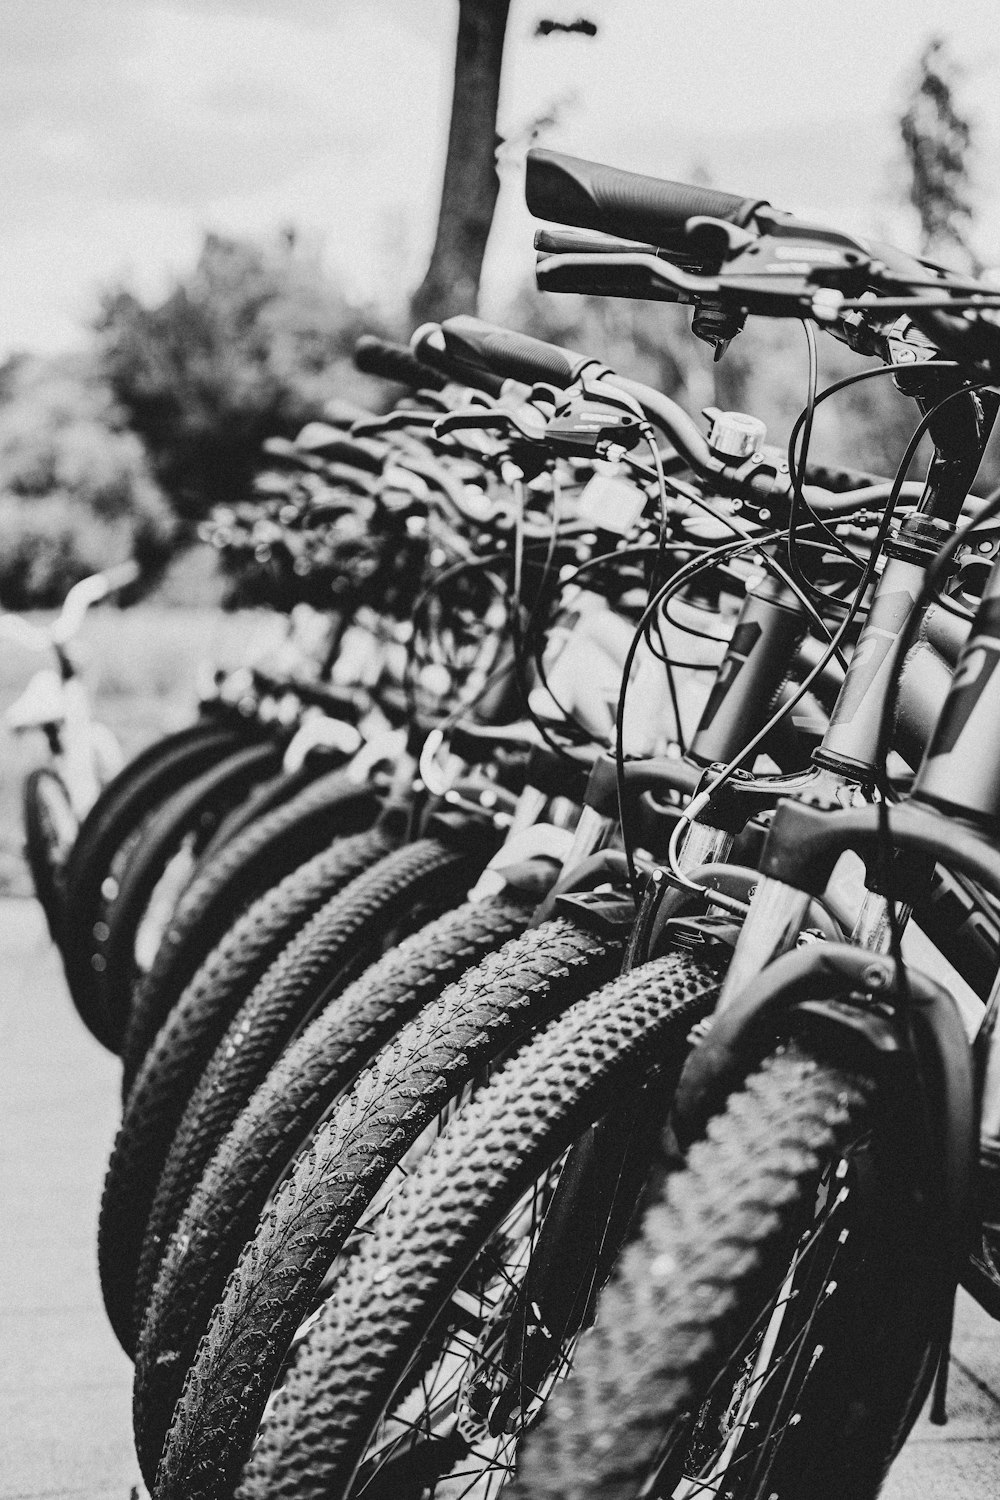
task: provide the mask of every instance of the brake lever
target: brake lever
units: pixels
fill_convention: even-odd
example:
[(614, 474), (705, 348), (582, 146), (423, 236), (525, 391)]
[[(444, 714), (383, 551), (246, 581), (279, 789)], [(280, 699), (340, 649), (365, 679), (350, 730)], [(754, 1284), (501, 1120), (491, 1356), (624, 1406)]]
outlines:
[(438, 419), (435, 413), (407, 409), (393, 412), (381, 417), (362, 420), (354, 423), (350, 430), (351, 437), (376, 436), (383, 432), (406, 428), (432, 429)]
[(510, 412), (495, 408), (452, 413), (438, 419), (434, 425), (432, 435), (439, 439), (455, 432), (466, 430), (495, 431), (504, 433), (530, 443), (536, 443), (544, 440), (547, 425), (543, 417), (538, 417), (537, 424), (526, 422), (523, 410), (520, 417)]

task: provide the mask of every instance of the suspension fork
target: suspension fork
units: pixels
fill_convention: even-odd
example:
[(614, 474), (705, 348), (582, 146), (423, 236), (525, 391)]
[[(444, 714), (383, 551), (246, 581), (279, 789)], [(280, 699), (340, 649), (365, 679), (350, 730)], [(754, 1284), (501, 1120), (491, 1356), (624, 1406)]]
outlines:
[[(813, 754), (817, 792), (830, 798), (833, 805), (859, 788), (869, 788), (874, 784), (883, 701), (893, 672), (893, 647), (917, 600), (926, 570), (942, 543), (937, 529), (913, 516), (901, 529), (900, 537), (887, 549), (890, 556), (877, 586), (822, 743)], [(764, 876), (756, 887), (720, 994), (719, 1007), (724, 1008), (767, 964), (796, 945), (808, 910), (809, 895), (773, 876)], [(881, 940), (887, 913), (884, 895), (869, 893), (855, 928), (856, 937)]]
[[(730, 764), (766, 723), (789, 680), (807, 631), (807, 615), (798, 597), (782, 581), (769, 574), (745, 595), (732, 635), (690, 746), (689, 757), (701, 767)], [(681, 870), (728, 859), (741, 824), (720, 816), (719, 807), (710, 804), (687, 824), (678, 852)]]

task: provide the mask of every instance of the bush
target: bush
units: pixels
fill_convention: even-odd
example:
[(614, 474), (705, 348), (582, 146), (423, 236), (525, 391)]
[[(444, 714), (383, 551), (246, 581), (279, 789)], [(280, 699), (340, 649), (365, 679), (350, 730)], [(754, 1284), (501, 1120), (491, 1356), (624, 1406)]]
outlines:
[(166, 560), (174, 540), (175, 527), (164, 499), (150, 473), (141, 442), (126, 426), (107, 386), (90, 362), (78, 357), (59, 360), (22, 358), (9, 362), (0, 372), (0, 606), (17, 609), (58, 604), (74, 581), (135, 555), (150, 575)]
[(263, 439), (274, 434), (292, 436), (308, 420), (321, 414), (323, 403), (332, 396), (357, 395), (372, 388), (349, 364), (354, 342), (369, 322), (327, 278), (317, 256), (289, 232), (270, 245), (207, 234), (196, 267), (157, 305), (145, 305), (126, 287), (107, 291), (96, 326), (103, 369), (134, 430), (143, 438), (156, 474), (177, 514), (187, 520), (202, 519), (216, 503), (232, 503), (247, 496)]

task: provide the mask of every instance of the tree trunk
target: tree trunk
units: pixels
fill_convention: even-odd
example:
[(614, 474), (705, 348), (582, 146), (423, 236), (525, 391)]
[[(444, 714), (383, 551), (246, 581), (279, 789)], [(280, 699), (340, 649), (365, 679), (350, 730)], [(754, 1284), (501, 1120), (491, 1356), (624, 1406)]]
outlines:
[(498, 191), (495, 157), (497, 143), (496, 122), (504, 38), (510, 0), (460, 0), (453, 97), (444, 179), (436, 237), (429, 268), (410, 305), (416, 324), (476, 310), (482, 264)]

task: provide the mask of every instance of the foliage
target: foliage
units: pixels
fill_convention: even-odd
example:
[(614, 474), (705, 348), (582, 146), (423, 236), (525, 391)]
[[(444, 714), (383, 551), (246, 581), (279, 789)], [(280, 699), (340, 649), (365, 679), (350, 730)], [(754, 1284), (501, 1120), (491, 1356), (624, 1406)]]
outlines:
[(976, 258), (969, 241), (969, 231), (974, 218), (969, 160), (973, 144), (972, 124), (959, 110), (955, 95), (962, 75), (941, 35), (930, 39), (919, 59), (917, 74), (899, 125), (910, 176), (908, 199), (919, 216), (922, 252), (930, 257), (957, 252), (959, 258), (971, 271), (977, 268)]
[(207, 234), (195, 267), (159, 303), (148, 305), (121, 285), (105, 293), (96, 326), (103, 368), (135, 431), (142, 436), (159, 480), (179, 516), (189, 520), (202, 517), (214, 503), (235, 501), (247, 493), (263, 439), (273, 434), (293, 435), (306, 421), (320, 415), (325, 399), (355, 393), (364, 384), (348, 361), (356, 336), (373, 323), (325, 276), (318, 253), (289, 232), (268, 245)]
[(70, 586), (81, 577), (134, 555), (151, 570), (163, 562), (172, 541), (173, 525), (168, 508), (150, 472), (140, 439), (126, 427), (123, 414), (94, 366), (81, 358), (50, 360), (22, 357), (9, 361), (0, 372), (0, 604), (9, 609), (59, 603)]

